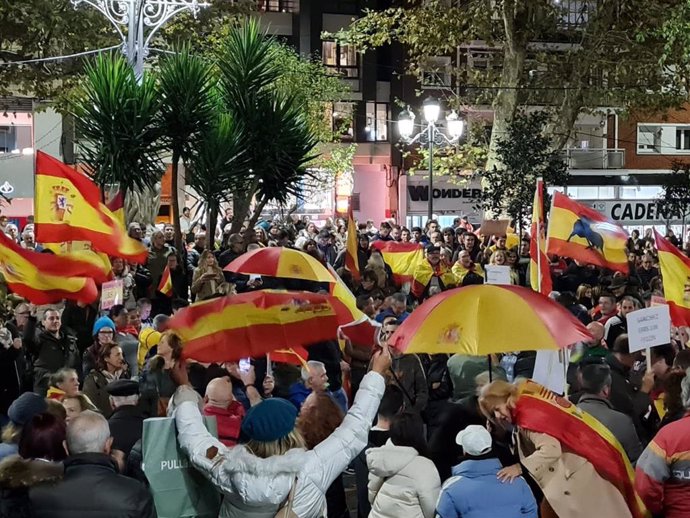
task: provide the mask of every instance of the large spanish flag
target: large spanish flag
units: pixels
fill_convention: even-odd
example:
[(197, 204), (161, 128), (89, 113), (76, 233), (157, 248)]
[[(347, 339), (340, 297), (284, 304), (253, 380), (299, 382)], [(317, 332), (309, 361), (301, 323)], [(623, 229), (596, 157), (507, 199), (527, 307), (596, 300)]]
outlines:
[(346, 245), (345, 266), (351, 273), (355, 282), (360, 282), (360, 275), (358, 257), (358, 238), (357, 229), (351, 209), (348, 215), (347, 241)]
[[(634, 489), (634, 471), (623, 448), (613, 434), (595, 418), (579, 409), (568, 400), (559, 396), (533, 381), (529, 380), (520, 385), (514, 416), (515, 425), (534, 432), (546, 434), (555, 438), (562, 444), (564, 450), (568, 450), (588, 460), (596, 470), (599, 475), (619, 490), (633, 518), (642, 518), (647, 516), (646, 508)], [(627, 514), (621, 509), (621, 516)]]
[(669, 306), (672, 323), (676, 326), (690, 326), (690, 259), (684, 255), (673, 245), (655, 230), (656, 247), (658, 251), (658, 258), (663, 282), (664, 294), (666, 301)]
[(0, 232), (0, 271), (4, 277), (4, 281), (13, 292), (35, 304), (46, 304), (59, 302), (65, 299), (74, 300), (86, 303), (90, 303), (97, 299), (98, 293), (94, 280), (87, 275), (95, 273), (93, 265), (72, 258), (34, 252), (23, 249), (16, 243)]
[(71, 241), (90, 241), (94, 249), (115, 257), (121, 257), (129, 261), (143, 263), (147, 258), (147, 251), (143, 244), (130, 238), (115, 216), (100, 200), (100, 189), (86, 176), (69, 167), (39, 150), (36, 154), (35, 220), (36, 240), (42, 243), (61, 243)]
[(572, 200), (564, 194), (556, 192), (553, 197), (553, 202), (549, 220), (547, 243), (547, 253), (571, 258), (581, 262), (595, 265), (628, 274), (628, 267), (626, 245), (628, 234), (624, 229), (595, 210), (580, 204)]
[(396, 285), (400, 286), (406, 283), (412, 283), (416, 267), (425, 261), (423, 249), (420, 244), (414, 243), (404, 243), (392, 241), (374, 241), (371, 245), (371, 247), (380, 251), (383, 256), (384, 260), (391, 268)]
[(184, 343), (183, 356), (203, 362), (235, 361), (248, 357), (259, 357), (278, 349), (282, 350), (298, 347), (305, 347), (318, 342), (335, 339), (339, 325), (349, 322), (349, 315), (340, 302), (332, 296), (301, 292), (263, 290), (209, 300), (195, 304), (178, 312), (168, 323), (168, 328), (178, 332)]
[(550, 271), (550, 264), (547, 256), (545, 252), (546, 248), (546, 241), (545, 236), (546, 232), (543, 209), (543, 180), (539, 177), (537, 181), (533, 205), (530, 246), (530, 282), (532, 289), (548, 296), (552, 290), (552, 281)]
[(174, 292), (171, 276), (170, 270), (168, 266), (166, 266), (162, 275), (161, 280), (157, 289), (161, 293), (167, 297), (172, 297)]
[(106, 204), (107, 208), (112, 212), (116, 219), (124, 229), (126, 227), (125, 216), (125, 212), (124, 193), (122, 190), (118, 190), (115, 194)]

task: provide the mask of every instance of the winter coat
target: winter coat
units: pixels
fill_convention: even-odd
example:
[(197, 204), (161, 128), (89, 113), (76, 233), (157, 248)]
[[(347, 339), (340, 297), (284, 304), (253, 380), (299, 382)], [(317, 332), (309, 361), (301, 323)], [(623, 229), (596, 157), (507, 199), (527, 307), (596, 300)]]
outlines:
[(528, 470), (543, 492), (544, 496), (559, 518), (578, 518), (594, 516), (622, 518), (633, 518), (624, 498), (617, 488), (599, 475), (592, 464), (583, 457), (562, 449), (560, 442), (551, 436), (519, 428), (517, 432), (517, 441), (521, 464)]
[(403, 355), (393, 359), (391, 370), (394, 375), (392, 373), (389, 381), (399, 386), (405, 396), (405, 405), (411, 411), (420, 414), (426, 408), (429, 396), (426, 375), (419, 356), (415, 354), (403, 354)]
[(34, 488), (29, 492), (34, 514), (32, 518), (72, 518), (79, 517), (88, 518), (98, 516), (98, 518), (152, 518), (155, 514), (152, 497), (144, 485), (137, 481), (118, 474), (116, 465), (109, 456), (99, 453), (86, 453), (72, 456), (64, 461), (65, 470), (63, 480), (55, 485), (42, 485)]
[[(94, 369), (89, 374), (84, 381), (83, 389), (83, 393), (88, 396), (91, 401), (104, 416), (104, 417), (109, 418), (113, 411), (110, 402), (109, 395), (106, 389), (109, 382), (105, 375), (101, 371)], [(119, 379), (128, 379), (127, 373), (123, 373)]]
[(690, 417), (685, 417), (679, 420), (669, 424), (659, 431), (641, 455), (636, 465), (635, 487), (638, 494), (652, 514), (669, 518), (685, 518), (690, 516), (690, 460)]
[(396, 446), (389, 440), (384, 446), (367, 450), (366, 455), (369, 472), (368, 493), (372, 508), (369, 518), (433, 518), (435, 507), (440, 490), (440, 478), (432, 461), (422, 456), (412, 447)]
[(642, 447), (631, 418), (623, 413), (616, 411), (608, 400), (591, 394), (584, 394), (580, 397), (577, 407), (593, 416), (613, 434), (623, 447), (631, 463), (635, 462), (641, 453)]
[(0, 415), (6, 415), (8, 409), (11, 404), (25, 389), (31, 390), (31, 387), (25, 387), (25, 377), (27, 365), (24, 348), (17, 349), (12, 346), (8, 348), (0, 345)]
[(50, 375), (63, 367), (68, 367), (79, 371), (81, 367), (80, 355), (75, 337), (61, 329), (57, 336), (42, 329), (37, 330), (35, 326), (36, 322), (35, 318), (30, 318), (24, 333), (24, 346), (34, 359), (33, 365), (34, 369), (34, 392), (45, 394), (47, 390)]
[[(296, 478), (297, 482), (293, 504), (293, 510), (299, 518), (318, 518), (322, 516), (326, 502), (325, 494), (327, 489), (366, 445), (369, 428), (377, 412), (385, 387), (383, 377), (376, 373), (369, 373), (363, 380), (353, 405), (340, 427), (312, 450), (293, 449), (282, 455), (261, 459), (250, 453), (244, 446), (226, 447), (206, 431), (198, 405), (187, 400), (177, 405), (171, 404), (170, 410), (176, 420), (179, 442), (194, 466), (206, 476), (224, 495), (220, 518), (273, 518), (278, 509), (287, 497)], [(207, 454), (216, 447), (219, 452), (209, 460)]]
[(443, 485), (437, 506), (437, 518), (484, 518), (492, 516), (504, 518), (537, 518), (538, 514), (536, 500), (526, 481), (521, 477), (510, 483), (505, 483), (498, 480), (497, 475), (502, 468), (500, 461), (494, 458), (479, 460), (467, 460), (454, 467), (452, 471), (452, 477)]
[(203, 414), (206, 416), (214, 416), (216, 420), (219, 440), (224, 444), (229, 447), (235, 446), (239, 440), (242, 420), (245, 414), (245, 409), (239, 401), (233, 400), (226, 408), (222, 408), (208, 404), (204, 405)]
[(144, 415), (140, 407), (133, 405), (123, 405), (113, 410), (111, 415), (108, 421), (110, 429), (110, 433), (113, 439), (112, 448), (121, 451), (128, 456), (134, 444), (142, 438)]
[(33, 516), (33, 512), (29, 492), (31, 487), (45, 483), (55, 483), (62, 478), (64, 469), (62, 463), (47, 462), (42, 460), (27, 460), (16, 455), (7, 458), (0, 463), (0, 518), (29, 518)]
[(289, 393), (289, 401), (299, 410), (302, 406), (304, 402), (312, 391), (312, 390), (304, 385), (304, 382), (300, 381), (290, 386)]

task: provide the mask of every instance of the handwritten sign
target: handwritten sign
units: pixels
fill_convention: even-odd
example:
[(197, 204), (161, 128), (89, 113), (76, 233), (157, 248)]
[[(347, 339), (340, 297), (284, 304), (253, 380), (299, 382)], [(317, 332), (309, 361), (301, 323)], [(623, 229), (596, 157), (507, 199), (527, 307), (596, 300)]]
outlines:
[(488, 220), (483, 220), (478, 233), (484, 236), (501, 235), (505, 236), (507, 233), (510, 220), (506, 219), (494, 220), (492, 219)]
[(123, 302), (124, 283), (121, 279), (119, 280), (115, 280), (103, 283), (102, 287), (101, 304), (101, 309), (105, 310), (111, 308), (116, 305), (124, 303)]
[(629, 342), (629, 348), (630, 352), (634, 352), (669, 343), (671, 335), (671, 325), (669, 309), (668, 305), (659, 305), (631, 312), (626, 316)]
[(486, 277), (486, 284), (503, 285), (510, 285), (511, 283), (510, 267), (503, 265), (485, 265)]

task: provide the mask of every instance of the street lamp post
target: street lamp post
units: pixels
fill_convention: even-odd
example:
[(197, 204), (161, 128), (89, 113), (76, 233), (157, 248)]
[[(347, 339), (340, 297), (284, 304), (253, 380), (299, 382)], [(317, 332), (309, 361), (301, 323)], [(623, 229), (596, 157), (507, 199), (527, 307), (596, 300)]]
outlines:
[(458, 142), (464, 130), (464, 123), (453, 110), (446, 118), (446, 125), (448, 136), (436, 125), (441, 113), (441, 107), (439, 101), (430, 97), (423, 102), (422, 111), (426, 126), (417, 134), (413, 136), (415, 115), (408, 109), (404, 110), (399, 114), (398, 123), (398, 128), (401, 138), (406, 144), (410, 145), (418, 141), (423, 144), (427, 143), (429, 158), (428, 215), (428, 220), (433, 219), (433, 160), (434, 146), (452, 145)]
[(70, 0), (75, 8), (82, 4), (87, 4), (100, 11), (114, 27), (122, 41), (122, 52), (127, 58), (134, 70), (137, 78), (143, 78), (144, 60), (148, 55), (150, 42), (155, 34), (170, 18), (184, 11), (190, 11), (195, 18), (201, 8), (211, 4), (197, 0)]

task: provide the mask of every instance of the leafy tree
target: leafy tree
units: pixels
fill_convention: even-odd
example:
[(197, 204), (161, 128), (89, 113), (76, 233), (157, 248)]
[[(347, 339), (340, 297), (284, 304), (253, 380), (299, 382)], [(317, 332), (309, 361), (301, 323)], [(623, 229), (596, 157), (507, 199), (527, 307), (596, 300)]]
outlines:
[[(246, 169), (237, 172), (233, 195), (234, 218), (231, 230), (237, 233), (248, 215), (250, 227), (256, 222), (264, 206), (272, 200), (284, 205), (290, 195), (299, 196), (301, 179), (311, 176), (306, 165), (317, 156), (314, 152), (317, 140), (309, 125), (304, 104), (295, 92), (286, 92), (275, 86), (282, 74), (278, 59), (278, 51), (273, 39), (266, 36), (261, 30), (256, 20), (250, 19), (238, 27), (230, 31), (219, 55), (220, 85), (225, 107), (233, 119), (242, 121), (245, 137)], [(255, 202), (253, 213), (249, 217), (250, 207)]]
[[(422, 2), (412, 2), (378, 11), (368, 11), (347, 30), (335, 36), (342, 41), (353, 44), (362, 51), (396, 42), (405, 45), (408, 61), (407, 72), (418, 77), (440, 72), (451, 77), (451, 84), (441, 88), (451, 106), (491, 104), (494, 112), (490, 149), (486, 169), (490, 171), (497, 162), (498, 142), (521, 107), (539, 105), (551, 112), (550, 131), (556, 137), (552, 144), (558, 149), (567, 142), (577, 117), (584, 109), (602, 106), (642, 106), (656, 109), (680, 104), (686, 96), (681, 77), (671, 68), (658, 65), (665, 42), (655, 31), (664, 25), (674, 6), (686, 0), (617, 0), (610, 2), (563, 2), (520, 0), (453, 2), (451, 6), (444, 0), (429, 0)], [(463, 56), (456, 64), (437, 66), (432, 60), (437, 56)], [(483, 66), (475, 66), (471, 48), (476, 46), (481, 41)]]
[[(70, 109), (75, 121), (75, 130), (79, 138), (79, 151), (80, 159), (92, 173), (94, 180), (103, 188), (116, 185), (124, 192), (128, 205), (128, 220), (137, 209), (131, 205), (132, 195), (142, 200), (141, 194), (156, 189), (165, 169), (161, 158), (162, 144), (158, 121), (162, 100), (153, 77), (146, 75), (140, 83), (125, 58), (118, 53), (100, 55), (86, 66), (85, 75), (75, 95), (70, 101)], [(151, 207), (142, 215), (144, 222), (152, 223), (154, 214), (150, 215)]]
[(668, 225), (668, 221), (674, 216), (679, 216), (682, 221), (682, 239), (685, 239), (685, 223), (687, 218), (690, 213), (690, 163), (677, 161), (673, 163), (671, 174), (663, 175), (662, 186), (664, 190), (664, 194), (657, 200), (657, 208), (660, 213), (664, 214)]
[(180, 211), (178, 191), (179, 164), (181, 159), (187, 162), (195, 152), (201, 136), (211, 124), (216, 106), (211, 101), (216, 82), (212, 66), (199, 55), (193, 53), (188, 45), (184, 45), (174, 53), (162, 59), (157, 75), (162, 102), (160, 107), (159, 122), (165, 142), (172, 152), (172, 217), (175, 228), (175, 242), (177, 250), (184, 250), (180, 228)]
[(529, 114), (520, 114), (509, 124), (506, 136), (498, 140), (497, 145), (498, 160), (502, 165), (501, 169), (495, 167), (482, 173), (484, 184), (479, 208), (497, 215), (504, 213), (517, 222), (521, 232), (523, 222), (531, 213), (537, 177), (542, 177), (546, 185), (567, 186), (569, 176), (567, 164), (558, 152), (552, 150), (553, 145), (550, 137), (545, 134), (548, 122), (548, 115), (544, 112), (534, 112)]
[[(236, 184), (237, 178), (237, 172), (246, 170), (245, 157), (244, 137), (242, 127), (226, 113), (220, 113), (220, 108), (210, 124), (203, 129), (194, 139), (194, 152), (190, 154), (185, 182), (200, 195), (207, 205), (208, 215), (208, 229), (215, 229), (218, 215), (220, 211), (221, 204), (230, 202), (232, 198), (232, 191)], [(211, 247), (213, 243), (212, 239), (207, 239), (207, 246)]]

